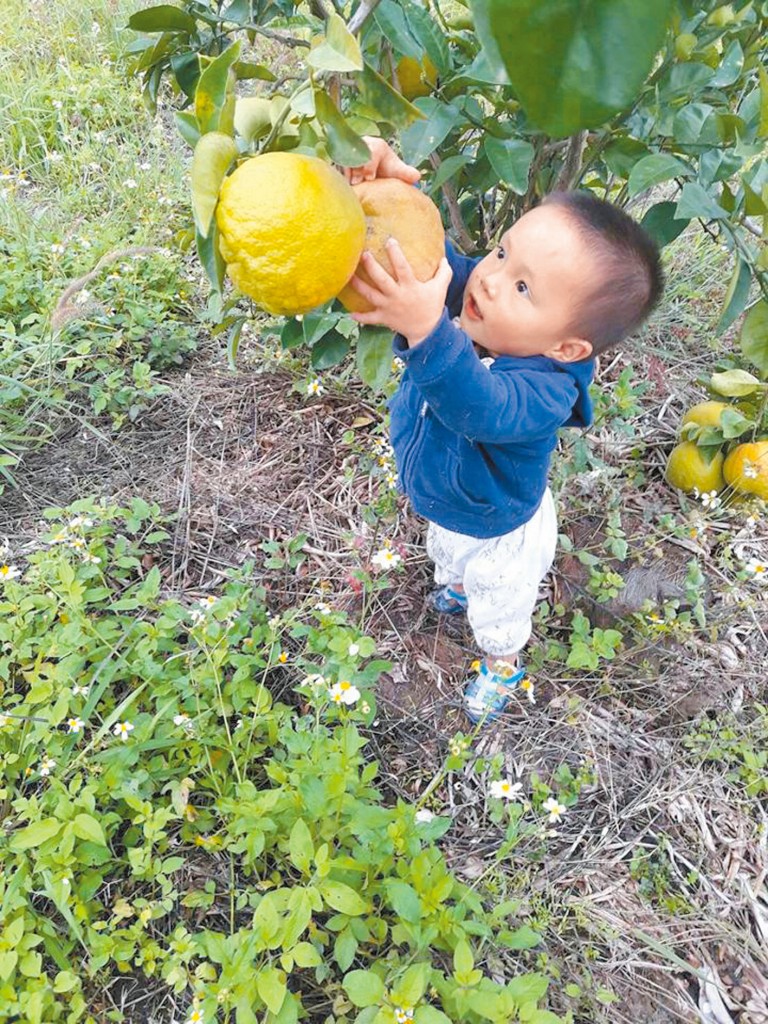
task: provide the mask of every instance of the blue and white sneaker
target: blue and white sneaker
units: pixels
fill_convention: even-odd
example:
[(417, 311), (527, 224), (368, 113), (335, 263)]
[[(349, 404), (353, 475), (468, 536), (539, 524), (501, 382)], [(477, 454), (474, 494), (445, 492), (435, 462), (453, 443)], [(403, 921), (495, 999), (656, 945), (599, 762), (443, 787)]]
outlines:
[(465, 593), (457, 591), (446, 585), (433, 591), (428, 595), (427, 600), (428, 605), (434, 610), (441, 614), (450, 615), (457, 615), (466, 612), (467, 606), (467, 598)]
[(465, 712), (473, 723), (483, 722), (487, 723), (495, 721), (506, 709), (515, 690), (523, 683), (527, 682), (525, 669), (521, 666), (509, 665), (509, 671), (497, 672), (491, 671), (484, 659), (479, 665), (477, 674), (471, 678), (465, 689), (463, 699)]

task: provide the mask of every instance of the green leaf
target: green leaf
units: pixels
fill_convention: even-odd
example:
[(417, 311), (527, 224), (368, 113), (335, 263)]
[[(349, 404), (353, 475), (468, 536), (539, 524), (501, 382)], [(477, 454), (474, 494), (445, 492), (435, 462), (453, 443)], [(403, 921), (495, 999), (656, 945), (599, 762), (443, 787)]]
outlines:
[(357, 916), (367, 912), (370, 905), (353, 889), (344, 883), (329, 879), (325, 879), (319, 884), (319, 889), (325, 903), (333, 909), (349, 916)]
[(107, 843), (101, 824), (93, 817), (85, 813), (81, 813), (76, 815), (73, 821), (73, 831), (78, 838), (92, 842), (106, 847)]
[(349, 340), (333, 328), (311, 347), (311, 364), (316, 369), (323, 370), (337, 365), (342, 362), (349, 352), (350, 346)]
[(56, 818), (49, 817), (33, 823), (13, 834), (9, 845), (11, 850), (18, 852), (37, 847), (48, 841), (59, 833), (63, 824)]
[(414, 1024), (451, 1024), (451, 1020), (440, 1010), (430, 1005), (425, 1004), (416, 1008), (414, 1016)]
[(279, 1013), (286, 995), (286, 988), (285, 973), (276, 968), (269, 966), (260, 969), (256, 975), (256, 982), (258, 994), (271, 1012), (275, 1014)]
[(724, 219), (728, 217), (727, 211), (716, 202), (705, 190), (701, 185), (695, 182), (689, 182), (684, 185), (676, 208), (675, 217), (686, 219), (701, 218), (705, 220), (718, 219)]
[(215, 221), (213, 221), (207, 237), (203, 237), (199, 231), (195, 231), (197, 253), (201, 264), (205, 270), (214, 293), (220, 295), (222, 290), (226, 265), (220, 252), (219, 245), (220, 234)]
[(384, 994), (385, 987), (381, 978), (372, 971), (364, 970), (355, 970), (346, 974), (342, 982), (342, 986), (352, 1003), (359, 1008), (363, 1008), (379, 1004)]
[(303, 321), (292, 318), (285, 322), (280, 333), (280, 340), (282, 349), (286, 351), (297, 347), (304, 343), (305, 339), (303, 325)]
[(471, 948), (465, 940), (461, 940), (457, 945), (454, 951), (453, 960), (454, 971), (456, 975), (465, 975), (472, 971), (474, 966), (474, 959)]
[(178, 131), (186, 143), (194, 148), (201, 137), (196, 115), (188, 111), (175, 111), (174, 117)]
[(584, 128), (597, 127), (634, 101), (661, 45), (672, 5), (671, 0), (561, 0), (544, 4), (537, 0), (471, 0), (477, 33), (493, 64), (503, 66), (530, 120), (553, 137), (569, 135)]
[(229, 329), (227, 339), (227, 359), (229, 367), (232, 371), (236, 371), (236, 360), (239, 347), (240, 337), (244, 326), (247, 321), (246, 318), (238, 318)]
[(761, 63), (758, 69), (759, 73), (760, 105), (760, 113), (758, 133), (761, 138), (768, 138), (768, 73)]
[(312, 862), (314, 855), (314, 847), (309, 828), (303, 819), (298, 818), (294, 824), (289, 837), (289, 855), (292, 862), (303, 874), (310, 874)]
[(722, 314), (715, 329), (716, 335), (721, 335), (735, 320), (743, 311), (748, 301), (751, 281), (751, 270), (749, 264), (739, 257), (724, 299)]
[(528, 925), (524, 924), (513, 931), (504, 930), (498, 934), (498, 942), (507, 948), (514, 949), (530, 949), (535, 947), (541, 943), (541, 935), (535, 931)]
[(195, 91), (195, 112), (202, 135), (211, 131), (220, 131), (230, 135), (234, 132), (235, 86), (235, 77), (232, 67), (239, 57), (241, 44), (239, 40), (213, 60), (202, 72)]
[(197, 50), (172, 54), (170, 60), (172, 70), (178, 84), (183, 91), (190, 99), (194, 99), (194, 94), (201, 72), (200, 55)]
[(237, 147), (231, 136), (218, 131), (212, 131), (201, 136), (194, 151), (191, 169), (191, 185), (192, 209), (197, 229), (203, 237), (207, 237), (218, 201), (221, 185), (230, 167), (237, 155)]
[(744, 53), (739, 40), (735, 39), (729, 45), (709, 84), (711, 87), (722, 88), (734, 84), (740, 77), (744, 63)]
[(728, 440), (739, 437), (754, 427), (754, 420), (747, 418), (736, 407), (723, 410), (720, 420), (720, 427), (723, 439)]
[(306, 62), (315, 69), (324, 71), (345, 72), (359, 71), (363, 70), (363, 59), (357, 39), (349, 30), (343, 18), (334, 12), (331, 12), (326, 23), (326, 37), (306, 54)]
[(314, 91), (315, 111), (317, 117), (323, 127), (327, 143), (328, 154), (333, 161), (341, 166), (354, 167), (364, 165), (371, 157), (370, 150), (363, 139), (351, 129), (331, 98), (323, 89), (318, 88)]
[(233, 123), (236, 134), (250, 144), (267, 135), (272, 127), (272, 114), (273, 108), (271, 100), (264, 97), (245, 97), (236, 99)]
[(669, 154), (655, 153), (644, 157), (633, 166), (629, 176), (627, 189), (630, 196), (636, 195), (660, 183), (676, 177), (689, 177), (692, 171), (684, 162)]
[[(427, 10), (414, 3), (409, 3), (402, 6), (403, 15), (410, 34), (416, 40), (419, 47), (419, 52), (410, 55), (420, 59), (422, 55), (420, 51), (423, 50), (435, 66), (440, 75), (447, 75), (451, 69), (451, 61), (450, 50), (445, 36), (435, 19)], [(399, 46), (399, 37), (395, 42), (397, 49)]]
[(408, 967), (402, 977), (392, 986), (391, 999), (399, 1005), (415, 1006), (421, 999), (427, 987), (432, 969), (429, 962), (421, 962)]
[(384, 883), (388, 898), (396, 913), (407, 922), (417, 924), (421, 920), (422, 909), (418, 894), (410, 884), (397, 879), (387, 879)]
[(500, 139), (487, 135), (484, 141), (483, 147), (492, 167), (501, 181), (508, 185), (515, 194), (523, 195), (527, 192), (529, 171), (534, 155), (534, 148), (532, 144), (520, 139)]
[(256, 79), (271, 82), (276, 81), (276, 76), (270, 69), (263, 65), (254, 62), (238, 60), (233, 66), (238, 81)]
[(404, 161), (417, 166), (429, 157), (444, 140), (453, 128), (462, 121), (461, 111), (455, 106), (443, 102), (435, 97), (422, 97), (417, 100), (415, 105), (426, 118), (411, 125), (401, 134), (401, 147)]
[(762, 299), (752, 307), (745, 318), (740, 334), (740, 346), (745, 357), (760, 370), (762, 375), (768, 377), (768, 301)]
[(334, 943), (334, 958), (342, 971), (347, 971), (354, 960), (358, 947), (358, 941), (348, 925), (339, 932)]
[(387, 328), (371, 326), (363, 326), (360, 330), (356, 345), (356, 359), (358, 372), (362, 380), (375, 391), (380, 391), (389, 379), (391, 373), (392, 359), (392, 331)]
[(191, 15), (185, 12), (178, 7), (168, 4), (163, 4), (144, 9), (131, 15), (128, 20), (128, 27), (138, 32), (186, 32), (191, 34), (196, 32), (196, 21)]
[(470, 156), (466, 154), (457, 154), (443, 159), (429, 184), (428, 190), (428, 194), (432, 195), (446, 182), (463, 167), (472, 162)]
[(673, 135), (677, 143), (691, 145), (699, 147), (718, 144), (720, 140), (716, 114), (711, 106), (701, 103), (691, 103), (684, 107), (675, 115), (672, 126)]
[(761, 381), (746, 371), (738, 369), (711, 374), (710, 384), (713, 390), (722, 395), (729, 397), (742, 397), (753, 393), (762, 387)]
[(413, 122), (424, 118), (424, 114), (396, 90), (369, 64), (365, 62), (364, 69), (359, 81), (362, 97), (365, 103), (379, 114), (381, 120), (388, 122), (395, 127), (403, 128)]
[(290, 951), (297, 965), (302, 968), (308, 968), (320, 965), (323, 961), (322, 957), (318, 950), (309, 942), (304, 941), (299, 943)]
[(676, 203), (671, 201), (665, 201), (648, 208), (641, 221), (641, 225), (662, 248), (680, 235), (690, 221), (682, 219), (675, 218)]

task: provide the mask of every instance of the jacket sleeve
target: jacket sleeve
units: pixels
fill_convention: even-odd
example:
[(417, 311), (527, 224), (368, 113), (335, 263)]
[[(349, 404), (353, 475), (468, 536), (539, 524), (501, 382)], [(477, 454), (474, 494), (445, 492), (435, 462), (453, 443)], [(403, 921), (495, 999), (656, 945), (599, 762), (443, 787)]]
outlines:
[[(457, 316), (461, 311), (464, 290), (468, 279), (473, 268), (481, 260), (458, 254), (448, 239), (445, 239), (445, 254), (453, 272), (453, 276), (448, 288), (446, 299), (446, 308), (450, 317)], [(403, 359), (402, 348), (408, 349), (402, 335), (396, 334), (393, 339), (393, 353)]]
[(517, 368), (493, 372), (479, 359), (468, 336), (451, 322), (445, 310), (443, 316), (431, 334), (414, 348), (408, 348), (405, 338), (395, 351), (405, 363), (408, 374), (426, 400), (433, 414), (451, 431), (482, 443), (502, 443), (531, 441), (553, 433), (569, 419), (578, 393), (575, 382), (566, 374), (533, 370), (529, 372)]

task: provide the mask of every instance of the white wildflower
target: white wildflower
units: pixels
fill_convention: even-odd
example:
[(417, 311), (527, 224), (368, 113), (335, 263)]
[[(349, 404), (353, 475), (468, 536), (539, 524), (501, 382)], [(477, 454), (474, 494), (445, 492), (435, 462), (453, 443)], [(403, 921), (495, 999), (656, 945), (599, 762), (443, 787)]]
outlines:
[(134, 725), (128, 721), (115, 723), (113, 730), (115, 736), (123, 740), (124, 742), (128, 739), (130, 732), (134, 730)]
[(308, 396), (317, 395), (321, 395), (323, 392), (323, 388), (318, 378), (315, 378), (307, 384), (306, 392)]
[(6, 564), (0, 565), (0, 580), (5, 581), (3, 580), (16, 579), (22, 574), (18, 567)]
[(521, 782), (513, 782), (507, 778), (492, 781), (489, 788), (491, 796), (498, 799), (505, 799), (509, 800), (517, 797), (521, 794), (523, 787)]
[(402, 560), (400, 555), (389, 547), (384, 547), (375, 553), (371, 560), (373, 565), (382, 570), (397, 566)]
[(420, 808), (415, 815), (415, 821), (418, 823), (429, 823), (434, 819), (435, 815), (431, 811), (426, 808)]
[(39, 774), (44, 777), (50, 776), (51, 770), (56, 766), (56, 760), (48, 757), (45, 757), (42, 761), (39, 768)]
[(331, 687), (329, 692), (332, 701), (339, 704), (350, 705), (354, 704), (361, 696), (359, 689), (348, 681), (344, 680), (335, 684)]
[(768, 582), (768, 562), (754, 558), (745, 563), (745, 570), (750, 573), (754, 578), (763, 582)]
[(542, 805), (543, 810), (547, 812), (549, 816), (548, 820), (552, 823), (558, 823), (563, 815), (566, 811), (566, 807), (557, 801), (554, 797), (549, 797)]

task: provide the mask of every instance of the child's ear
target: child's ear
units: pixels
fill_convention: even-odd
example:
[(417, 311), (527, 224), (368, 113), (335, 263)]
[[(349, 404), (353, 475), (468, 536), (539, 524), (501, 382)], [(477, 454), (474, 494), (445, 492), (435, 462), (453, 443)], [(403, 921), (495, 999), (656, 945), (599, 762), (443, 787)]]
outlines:
[(580, 361), (591, 357), (593, 353), (593, 347), (591, 343), (585, 339), (575, 337), (571, 337), (564, 340), (545, 353), (548, 356), (558, 361), (567, 363)]

